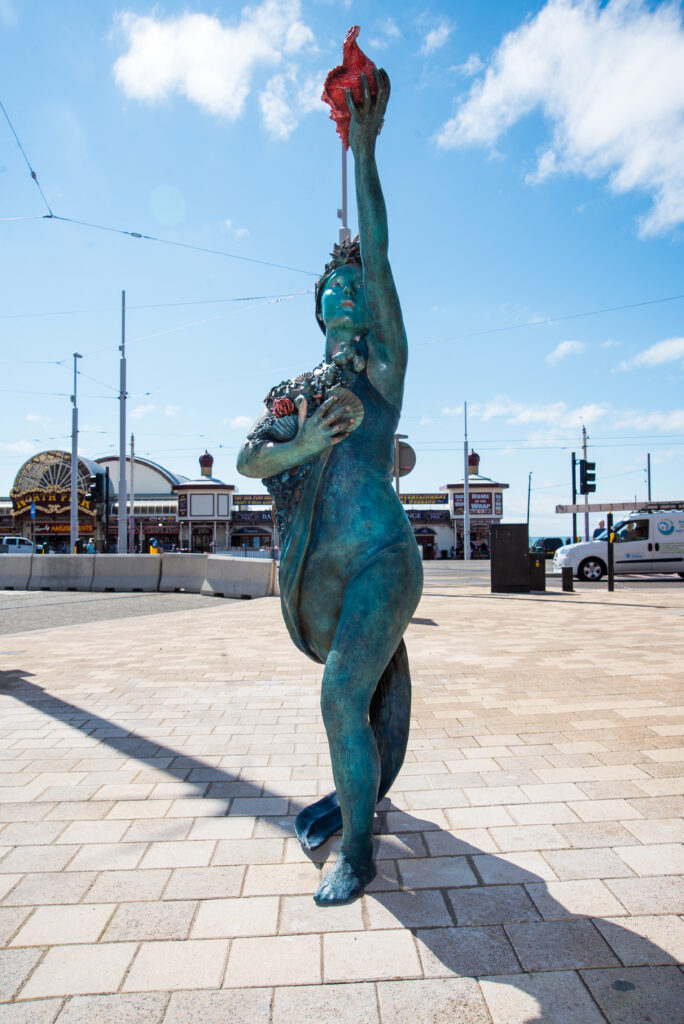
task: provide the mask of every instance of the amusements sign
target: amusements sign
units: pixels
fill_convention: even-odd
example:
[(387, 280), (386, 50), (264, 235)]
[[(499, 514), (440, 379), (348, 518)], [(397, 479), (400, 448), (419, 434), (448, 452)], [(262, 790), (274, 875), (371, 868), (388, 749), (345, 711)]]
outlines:
[[(70, 523), (39, 523), (36, 527), (36, 535), (55, 534), (70, 534)], [(78, 527), (79, 534), (93, 534), (93, 523), (83, 523), (79, 522)]]
[(261, 506), (266, 505), (271, 506), (273, 501), (272, 497), (268, 494), (233, 494), (233, 506), (250, 506), (254, 505)]
[(402, 493), (400, 496), (401, 503), (404, 505), (448, 504), (448, 495), (445, 493)]
[[(58, 514), (70, 510), (70, 490), (51, 490), (33, 489), (29, 491), (19, 492), (15, 491), (11, 493), (14, 514), (22, 514), (34, 504), (37, 511), (51, 514)], [(88, 492), (78, 491), (78, 506), (80, 511), (94, 516), (96, 512), (91, 496)]]

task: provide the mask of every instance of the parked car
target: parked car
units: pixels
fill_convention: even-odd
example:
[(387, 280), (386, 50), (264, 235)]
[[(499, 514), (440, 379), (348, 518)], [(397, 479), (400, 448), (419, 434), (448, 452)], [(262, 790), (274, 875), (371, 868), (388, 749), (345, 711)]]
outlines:
[(9, 536), (0, 539), (0, 553), (15, 554), (32, 554), (34, 550), (34, 546), (32, 541), (22, 537), (17, 537)]
[[(613, 556), (615, 573), (676, 573), (684, 580), (684, 513), (680, 511), (634, 512), (613, 526), (614, 541)], [(598, 540), (564, 546), (557, 549), (554, 556), (554, 570), (560, 572), (562, 568), (571, 567), (579, 580), (598, 581), (607, 573), (608, 551), (608, 541)]]
[(564, 542), (562, 538), (558, 537), (550, 537), (548, 538), (539, 538), (530, 548), (530, 553), (539, 555), (543, 554), (545, 558), (552, 558), (557, 549), (563, 546)]

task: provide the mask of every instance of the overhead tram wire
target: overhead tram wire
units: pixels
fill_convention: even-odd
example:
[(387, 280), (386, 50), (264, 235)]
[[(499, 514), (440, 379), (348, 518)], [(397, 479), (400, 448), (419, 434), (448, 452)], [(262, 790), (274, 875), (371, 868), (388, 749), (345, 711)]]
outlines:
[[(251, 302), (294, 298), (313, 294), (313, 288), (300, 292), (292, 292), (270, 295), (254, 295), (228, 298), (224, 297), (210, 299), (179, 301), (163, 303), (127, 304), (127, 311), (170, 308), (185, 306)], [(63, 316), (112, 312), (120, 312), (120, 305), (115, 306), (101, 307), (8, 314), (0, 314), (0, 319), (18, 319), (55, 316)]]
[(192, 244), (158, 237), (135, 231), (131, 231), (79, 220), (74, 218), (62, 216), (52, 213), (42, 216), (46, 220), (51, 219), (107, 232), (125, 235), (137, 239), (146, 240), (208, 254), (215, 255), (274, 268), (307, 275), (313, 277), (320, 276), (316, 272), (268, 261)]
[(1, 101), (0, 108), (7, 122), (30, 173), (31, 177), (39, 191), (48, 213), (43, 215), (42, 219), (60, 221), (97, 230), (124, 235), (137, 239), (146, 240), (228, 258), (303, 274), (313, 277), (318, 277), (318, 272), (311, 271), (245, 256), (173, 240), (165, 239), (140, 232), (121, 229), (63, 216), (54, 213), (46, 197), (10, 118)]
[(506, 331), (542, 326), (580, 318), (641, 307), (684, 299), (684, 293), (672, 296), (603, 308), (550, 318), (546, 318), (530, 322), (499, 327), (473, 332), (464, 333), (459, 335), (418, 343), (421, 346), (428, 346), (489, 335)]
[[(265, 306), (272, 305), (285, 301), (294, 297), (293, 295), (289, 295), (274, 299), (248, 307), (223, 313), (216, 316), (166, 329), (132, 339), (126, 343), (130, 345), (181, 331), (183, 330), (228, 318), (244, 311), (261, 308)], [(112, 345), (108, 345), (103, 347), (85, 352), (84, 355), (91, 355), (106, 351), (118, 346)]]
[(13, 135), (30, 173), (31, 178), (35, 183), (37, 188), (48, 211), (48, 216), (53, 218), (54, 214), (46, 197), (38, 180), (37, 175), (32, 167), (25, 151), (9, 116), (2, 102), (0, 100), (0, 107)]

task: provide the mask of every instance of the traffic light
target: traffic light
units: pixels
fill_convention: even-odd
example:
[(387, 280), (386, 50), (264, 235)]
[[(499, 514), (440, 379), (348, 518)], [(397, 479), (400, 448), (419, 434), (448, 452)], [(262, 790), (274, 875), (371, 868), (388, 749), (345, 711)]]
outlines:
[(584, 495), (596, 491), (595, 474), (596, 466), (595, 462), (590, 462), (581, 458), (579, 461), (579, 492)]
[(90, 477), (90, 491), (91, 499), (95, 505), (102, 503), (106, 500), (105, 491), (105, 477), (103, 473), (99, 473)]

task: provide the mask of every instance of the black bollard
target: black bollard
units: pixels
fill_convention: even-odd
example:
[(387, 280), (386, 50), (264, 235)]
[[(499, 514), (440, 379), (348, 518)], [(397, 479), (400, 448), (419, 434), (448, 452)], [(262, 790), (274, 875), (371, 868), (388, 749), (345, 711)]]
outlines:
[(574, 592), (573, 577), (573, 571), (571, 567), (565, 567), (561, 569), (562, 577), (562, 592)]
[(607, 516), (607, 541), (608, 555), (607, 559), (608, 581), (608, 591), (613, 593), (615, 588), (614, 579), (614, 553), (613, 544), (614, 540), (613, 525), (613, 517), (610, 511)]

